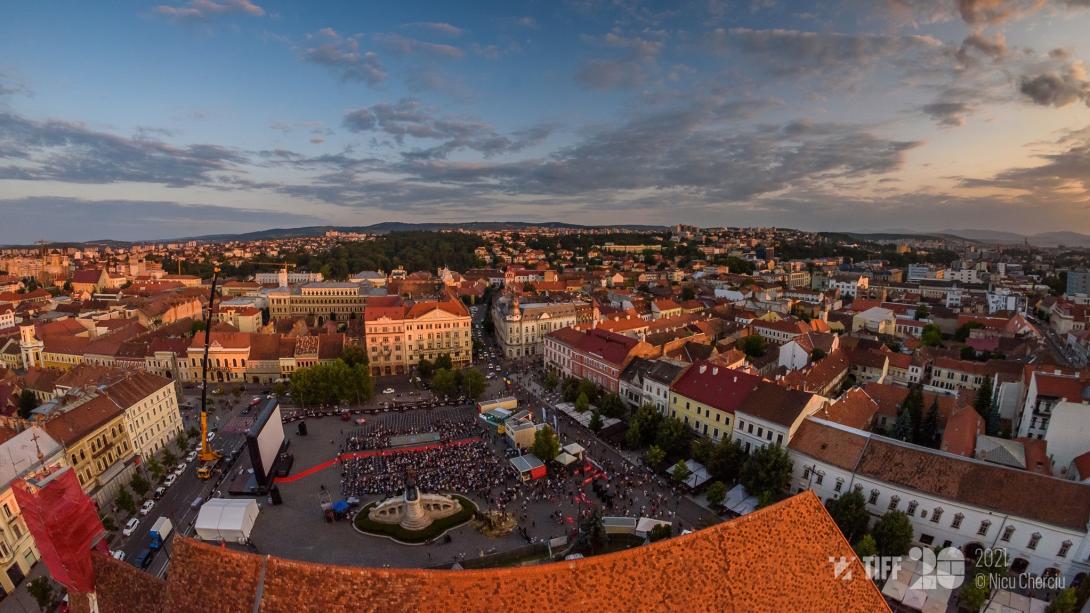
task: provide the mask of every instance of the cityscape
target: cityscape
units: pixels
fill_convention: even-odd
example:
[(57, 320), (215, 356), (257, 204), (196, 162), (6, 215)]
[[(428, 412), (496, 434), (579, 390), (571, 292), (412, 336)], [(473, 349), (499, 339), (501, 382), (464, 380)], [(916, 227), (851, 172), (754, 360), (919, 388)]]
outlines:
[(18, 4), (0, 11), (0, 613), (374, 610), (845, 611), (1048, 613), (1090, 612), (1090, 74), (1090, 6), (1083, 0), (893, 0), (810, 4), (775, 0), (664, 2), (637, 0), (392, 5), (300, 4), (262, 0), (161, 0), (144, 4)]

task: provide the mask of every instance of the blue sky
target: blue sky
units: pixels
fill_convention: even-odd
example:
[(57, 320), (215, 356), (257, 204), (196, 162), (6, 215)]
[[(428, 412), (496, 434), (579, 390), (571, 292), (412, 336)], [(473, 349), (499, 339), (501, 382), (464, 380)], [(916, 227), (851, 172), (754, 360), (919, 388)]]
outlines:
[(0, 243), (37, 240), (148, 239), (314, 224), (362, 225), (381, 221), (560, 220), (569, 222), (787, 226), (807, 229), (984, 228), (1030, 232), (1057, 230), (1090, 231), (1090, 80), (1083, 62), (1090, 54), (1090, 0), (889, 0), (793, 3), (782, 0), (700, 0), (692, 3), (595, 0), (536, 2), (283, 3), (263, 0), (180, 0), (158, 3), (20, 2), (0, 10)]

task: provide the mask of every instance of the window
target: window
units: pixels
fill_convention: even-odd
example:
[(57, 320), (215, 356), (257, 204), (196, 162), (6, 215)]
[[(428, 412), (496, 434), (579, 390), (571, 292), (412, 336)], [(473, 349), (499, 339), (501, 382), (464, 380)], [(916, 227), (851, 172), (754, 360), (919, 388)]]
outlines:
[(943, 509), (940, 507), (936, 507), (933, 513), (931, 518), (931, 522), (938, 523), (943, 513)]
[(950, 526), (954, 529), (959, 529), (963, 521), (964, 517), (963, 513), (956, 513)]
[(1072, 541), (1064, 541), (1061, 546), (1058, 552), (1058, 557), (1065, 557), (1069, 551), (1072, 545)]
[(821, 485), (823, 481), (824, 473), (820, 472), (816, 472), (816, 480), (815, 480), (817, 485)]
[(983, 520), (978, 529), (977, 534), (981, 536), (985, 536), (988, 532), (991, 522), (987, 520)]
[(1001, 536), (1001, 541), (1009, 542), (1015, 530), (1015, 526), (1007, 526), (1004, 530)]
[(1030, 538), (1027, 547), (1032, 550), (1035, 550), (1037, 547), (1041, 538), (1041, 533), (1033, 533)]
[(877, 504), (879, 496), (879, 490), (875, 489), (872, 489), (869, 496), (868, 504)]
[(934, 540), (933, 536), (928, 534), (921, 534), (920, 539), (920, 543), (927, 545), (931, 545)]
[(899, 496), (894, 495), (891, 498), (888, 505), (888, 511), (895, 511), (899, 504), (899, 500), (900, 500)]
[(842, 487), (845, 481), (841, 478), (837, 478), (834, 489), (838, 493), (842, 491)]

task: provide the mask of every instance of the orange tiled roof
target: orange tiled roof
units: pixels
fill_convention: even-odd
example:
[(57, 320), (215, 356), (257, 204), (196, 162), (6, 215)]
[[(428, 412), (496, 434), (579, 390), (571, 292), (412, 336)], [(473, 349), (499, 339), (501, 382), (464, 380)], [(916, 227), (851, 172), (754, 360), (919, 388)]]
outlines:
[[(99, 603), (118, 603), (124, 611), (140, 604), (165, 612), (204, 610), (261, 610), (267, 612), (370, 610), (531, 611), (756, 611), (889, 611), (888, 606), (815, 494), (806, 492), (733, 521), (650, 545), (579, 560), (523, 567), (462, 571), (362, 568), (301, 562), (232, 551), (176, 536), (170, 571), (165, 582), (140, 580), (126, 564), (95, 554), (95, 580)], [(829, 557), (846, 556), (853, 572), (836, 576), (829, 568)]]

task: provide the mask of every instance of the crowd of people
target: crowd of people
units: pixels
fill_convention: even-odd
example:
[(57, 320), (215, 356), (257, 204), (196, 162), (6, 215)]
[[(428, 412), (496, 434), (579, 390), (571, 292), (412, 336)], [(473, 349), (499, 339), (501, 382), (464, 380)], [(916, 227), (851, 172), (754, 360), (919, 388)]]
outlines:
[(470, 443), (446, 444), (438, 448), (387, 455), (377, 455), (346, 460), (342, 465), (342, 492), (345, 497), (378, 494), (388, 498), (404, 492), (406, 474), (412, 472), (416, 484), (421, 491), (461, 493), (485, 497), (490, 490), (503, 482), (507, 474), (488, 442), (479, 440)]
[(356, 451), (384, 449), (389, 448), (393, 437), (434, 433), (438, 435), (440, 442), (444, 442), (462, 439), (480, 434), (480, 428), (471, 420), (472, 419), (438, 419), (428, 424), (417, 424), (400, 427), (394, 427), (384, 424), (369, 424), (355, 429), (347, 435), (340, 449), (341, 453)]

